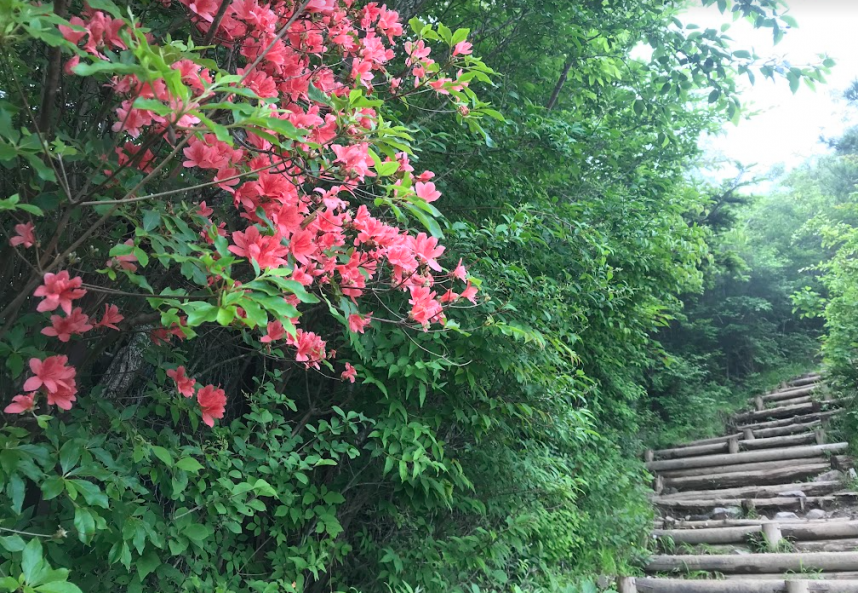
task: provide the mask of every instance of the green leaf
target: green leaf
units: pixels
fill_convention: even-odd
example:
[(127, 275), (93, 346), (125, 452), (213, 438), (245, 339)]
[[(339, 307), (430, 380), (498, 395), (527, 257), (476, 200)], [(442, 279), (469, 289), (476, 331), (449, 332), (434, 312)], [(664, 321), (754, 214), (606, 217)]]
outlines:
[(219, 308), (209, 303), (194, 303), (194, 308), (191, 310), (187, 310), (187, 323), (189, 327), (195, 327), (200, 325), (205, 322), (209, 322), (216, 321), (219, 309)]
[(0, 591), (5, 591), (11, 593), (19, 590), (20, 586), (19, 582), (15, 579), (11, 577), (4, 577), (0, 579)]
[(201, 542), (208, 538), (211, 534), (210, 529), (208, 526), (200, 524), (190, 524), (182, 529), (182, 534), (186, 536), (189, 539), (197, 543)]
[(423, 212), (421, 210), (410, 204), (405, 204), (410, 213), (417, 218), (420, 222), (430, 233), (434, 237), (443, 238), (443, 233), (437, 221)]
[(56, 497), (65, 490), (64, 478), (57, 476), (52, 476), (44, 481), (41, 485), (44, 500), (49, 500)]
[(310, 84), (308, 88), (308, 96), (310, 100), (315, 102), (320, 103), (327, 105), (332, 105), (331, 101), (328, 95), (324, 93), (312, 84)]
[(800, 84), (800, 79), (798, 76), (794, 76), (789, 78), (790, 89), (792, 93), (796, 93), (798, 91)]
[(151, 231), (159, 227), (161, 222), (161, 217), (159, 212), (150, 210), (144, 212), (142, 221), (143, 223), (143, 228), (147, 231)]
[(25, 494), (25, 483), (19, 474), (13, 474), (9, 479), (6, 491), (11, 501), (11, 507), (14, 514), (18, 516), (21, 512)]
[(195, 459), (191, 457), (184, 457), (178, 461), (175, 465), (176, 468), (184, 471), (196, 473), (205, 467)]
[(266, 481), (262, 479), (257, 479), (253, 486), (253, 489), (256, 494), (260, 496), (275, 497), (277, 494), (273, 487)]
[(146, 267), (149, 262), (149, 257), (147, 253), (140, 248), (136, 247), (132, 251), (133, 255), (135, 256), (142, 267)]
[(142, 582), (145, 578), (150, 574), (162, 563), (160, 559), (153, 549), (149, 548), (141, 557), (136, 560), (135, 565), (137, 570), (137, 574)]
[(24, 540), (18, 535), (12, 535), (8, 536), (0, 537), (0, 546), (10, 552), (19, 552), (23, 550), (25, 546)]
[(25, 547), (22, 553), (21, 568), (23, 574), (26, 582), (33, 582), (42, 564), (43, 553), (41, 543), (38, 538), (32, 538)]
[(165, 448), (161, 446), (152, 446), (151, 450), (154, 455), (166, 465), (169, 467), (173, 467), (173, 459), (171, 453)]
[(79, 462), (81, 455), (81, 448), (79, 442), (76, 440), (69, 440), (61, 448), (59, 457), (60, 461), (60, 464), (63, 474), (67, 474)]
[(229, 326), (235, 317), (235, 309), (231, 307), (229, 308), (219, 308), (217, 314), (217, 322), (222, 326)]
[(451, 41), (451, 45), (455, 45), (461, 42), (461, 41), (465, 41), (470, 33), (470, 29), (465, 28), (461, 28), (456, 30), (452, 37)]
[(37, 587), (35, 590), (41, 593), (83, 593), (81, 589), (73, 583), (66, 581), (53, 581), (55, 582), (46, 583)]
[(108, 499), (105, 493), (95, 484), (85, 480), (76, 479), (70, 480), (82, 495), (87, 504), (100, 507), (106, 509), (109, 507), (108, 503)]
[(375, 169), (379, 176), (384, 177), (389, 176), (394, 174), (398, 171), (399, 167), (399, 163), (396, 161), (392, 161), (390, 162), (386, 162), (375, 165)]
[(78, 533), (78, 538), (82, 543), (87, 544), (90, 542), (95, 532), (95, 520), (92, 513), (89, 510), (82, 507), (77, 507), (75, 510), (74, 520), (73, 524)]

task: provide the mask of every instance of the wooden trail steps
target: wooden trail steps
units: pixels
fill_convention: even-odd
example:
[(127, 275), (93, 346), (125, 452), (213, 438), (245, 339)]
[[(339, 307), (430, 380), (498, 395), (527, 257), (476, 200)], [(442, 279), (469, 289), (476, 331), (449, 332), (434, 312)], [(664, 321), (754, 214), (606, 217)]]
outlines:
[(858, 493), (849, 488), (854, 472), (846, 443), (827, 442), (826, 424), (843, 409), (844, 400), (831, 398), (819, 374), (809, 374), (794, 379), (765, 394), (749, 399), (750, 410), (734, 415), (724, 436), (702, 439), (645, 454), (646, 467), (654, 476), (651, 500), (659, 514), (652, 533), (660, 551), (650, 558), (644, 570), (648, 577), (622, 577), (618, 582), (620, 593), (794, 593), (829, 592), (858, 593)]

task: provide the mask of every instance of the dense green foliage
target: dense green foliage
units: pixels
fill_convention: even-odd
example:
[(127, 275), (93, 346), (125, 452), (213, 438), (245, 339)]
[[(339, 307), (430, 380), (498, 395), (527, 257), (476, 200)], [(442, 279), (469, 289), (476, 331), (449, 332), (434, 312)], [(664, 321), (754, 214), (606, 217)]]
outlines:
[[(801, 216), (786, 211), (790, 223), (748, 217), (731, 192), (689, 182), (700, 135), (739, 117), (736, 77), (773, 76), (782, 69), (730, 44), (725, 32), (681, 26), (679, 3), (656, 0), (569, 2), (561, 0), (423, 0), (397, 2), (402, 22), (416, 18), (408, 35), (450, 48), (459, 30), (470, 29), (475, 55), (463, 64), (479, 95), (453, 90), (453, 99), (426, 92), (384, 101), (354, 89), (344, 97), (307, 97), (342, 111), (344, 137), (356, 132), (359, 109), (376, 108), (385, 123), (367, 132), (367, 142), (384, 155), (407, 149), (416, 168), (432, 170), (443, 197), (433, 206), (401, 206), (393, 181), (369, 184), (355, 195), (407, 229), (443, 235), (446, 261), (464, 260), (482, 298), (448, 310), (446, 327), (423, 330), (396, 314), (405, 299), (397, 290), (380, 290), (370, 304), (377, 316), (365, 333), (343, 330), (356, 307), (335, 285), (306, 289), (235, 260), (210, 232), (214, 248), (187, 226), (204, 199), (233, 231), (244, 227), (228, 193), (174, 163), (155, 175), (147, 192), (182, 192), (179, 197), (131, 205), (79, 247), (106, 208), (96, 202), (134, 195), (143, 173), (126, 170), (116, 186), (104, 185), (101, 159), (122, 135), (105, 123), (122, 99), (104, 85), (108, 77), (134, 71), (169, 76), (169, 64), (143, 39), (77, 78), (65, 78), (44, 148), (35, 125), (57, 38), (55, 16), (32, 19), (24, 2), (0, 6), (0, 18), (17, 32), (3, 42), (1, 89), (26, 101), (0, 103), (4, 192), (4, 235), (34, 211), (65, 265), (85, 276), (88, 289), (133, 313), (111, 338), (55, 345), (38, 332), (48, 321), (31, 295), (42, 269), (4, 242), (0, 289), (4, 302), (0, 347), (7, 362), (0, 383), (4, 406), (26, 380), (25, 361), (48, 350), (69, 356), (78, 366), (79, 399), (72, 409), (47, 416), (7, 416), (0, 438), (0, 590), (74, 593), (65, 578), (85, 591), (250, 591), (543, 592), (587, 590), (594, 574), (623, 572), (643, 553), (650, 520), (640, 449), (646, 443), (676, 438), (728, 397), (733, 382), (810, 357), (815, 322), (794, 322), (788, 296), (803, 285), (800, 269), (818, 261), (809, 245), (806, 260), (782, 256), (794, 246), (781, 230)], [(266, 322), (298, 314), (260, 288), (260, 279), (301, 301), (301, 327), (313, 329), (357, 369), (357, 383), (340, 382), (331, 364), (312, 369), (259, 341)], [(143, 13), (168, 53), (233, 72), (235, 55), (224, 45), (209, 50), (181, 9), (143, 1), (116, 2), (122, 15)], [(258, 96), (246, 92), (239, 108), (225, 100), (206, 127), (243, 147), (249, 130), (267, 129), (285, 151), (305, 141), (294, 129), (259, 113)], [(209, 431), (165, 372), (186, 365), (200, 382), (223, 386), (230, 396), (224, 417)], [(780, 35), (792, 22), (778, 1), (708, 2)], [(66, 197), (47, 164), (67, 167), (73, 191), (98, 187), (93, 210)], [(149, 341), (149, 330), (175, 327), (182, 312), (188, 316), (187, 343)], [(208, 275), (244, 278), (208, 305)], [(141, 269), (133, 272), (100, 270), (108, 252), (114, 257), (134, 255)], [(823, 68), (785, 70), (789, 82), (821, 80)], [(306, 168), (315, 175), (336, 161), (320, 157)], [(631, 57), (642, 43), (654, 51), (646, 60)], [(380, 178), (392, 177), (380, 160), (371, 165)], [(401, 50), (389, 70), (405, 69)], [(113, 3), (97, 0), (89, 6), (109, 10)], [(847, 290), (824, 280), (833, 295)], [(829, 337), (830, 356), (841, 338)]]

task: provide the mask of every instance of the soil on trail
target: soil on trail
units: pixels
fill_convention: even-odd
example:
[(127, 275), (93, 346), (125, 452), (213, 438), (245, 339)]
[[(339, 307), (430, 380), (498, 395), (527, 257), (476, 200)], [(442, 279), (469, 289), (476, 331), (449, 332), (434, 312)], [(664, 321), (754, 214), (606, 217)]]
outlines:
[(659, 515), (652, 534), (658, 550), (645, 567), (647, 577), (619, 579), (620, 593), (747, 593), (858, 592), (858, 493), (850, 488), (857, 483), (845, 442), (829, 442), (826, 438), (827, 421), (840, 412), (843, 401), (828, 397), (821, 375), (810, 374), (791, 380), (770, 392), (751, 399), (748, 410), (734, 416), (724, 436), (680, 444), (672, 448), (647, 452), (647, 467), (654, 476), (652, 501)]

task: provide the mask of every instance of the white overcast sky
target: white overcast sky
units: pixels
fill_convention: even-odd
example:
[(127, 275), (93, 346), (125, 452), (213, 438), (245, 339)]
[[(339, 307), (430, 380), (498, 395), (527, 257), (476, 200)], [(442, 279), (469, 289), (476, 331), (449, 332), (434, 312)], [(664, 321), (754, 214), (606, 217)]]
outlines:
[[(803, 84), (794, 96), (785, 80), (771, 81), (758, 76), (754, 87), (744, 79), (743, 102), (759, 113), (735, 126), (729, 124), (722, 135), (704, 139), (702, 143), (708, 156), (741, 162), (746, 165), (755, 164), (754, 173), (765, 174), (779, 164), (790, 170), (810, 157), (828, 152), (819, 139), (820, 135), (830, 137), (839, 135), (848, 125), (858, 123), (858, 109), (848, 109), (841, 94), (853, 79), (858, 79), (858, 0), (788, 0), (790, 7), (789, 13), (798, 20), (798, 28), (790, 30), (778, 45), (773, 45), (770, 29), (756, 30), (743, 20), (733, 22), (727, 34), (733, 38), (735, 49), (753, 48), (760, 57), (778, 56), (795, 65), (807, 64), (818, 60), (818, 54), (826, 54), (838, 61), (828, 77), (828, 85), (818, 85), (815, 93)], [(722, 15), (715, 7), (704, 8), (698, 5), (689, 9), (680, 19), (685, 23), (695, 23), (704, 28), (718, 28), (723, 22), (732, 22), (731, 17)], [(730, 167), (725, 167), (719, 176), (731, 176)]]

